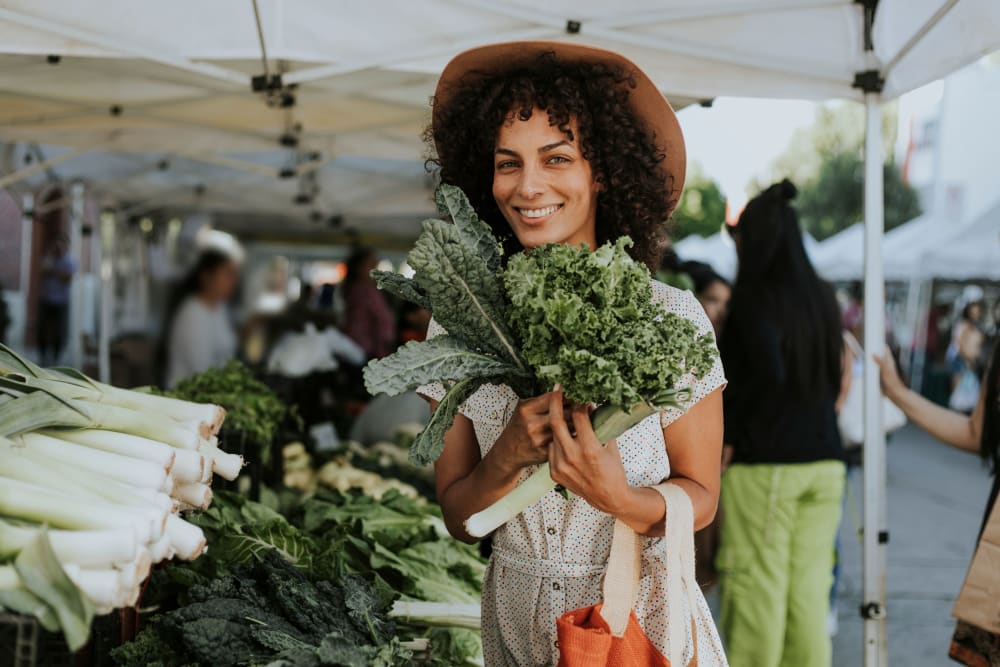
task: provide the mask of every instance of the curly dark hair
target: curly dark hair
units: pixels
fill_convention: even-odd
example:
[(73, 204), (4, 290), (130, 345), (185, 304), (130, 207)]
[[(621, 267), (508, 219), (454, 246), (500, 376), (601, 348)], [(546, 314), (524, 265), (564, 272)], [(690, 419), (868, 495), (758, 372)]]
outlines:
[(667, 219), (676, 204), (660, 165), (666, 157), (628, 103), (629, 91), (637, 85), (626, 69), (598, 63), (559, 61), (553, 53), (546, 53), (529, 63), (498, 72), (471, 72), (465, 76), (445, 106), (435, 109), (435, 121), (423, 132), (426, 143), (438, 153), (427, 162), (438, 165), (442, 182), (458, 186), (465, 192), (476, 211), (491, 227), (503, 243), (507, 256), (522, 249), (493, 198), (494, 154), (498, 132), (505, 121), (513, 116), (526, 121), (536, 107), (547, 112), (550, 124), (559, 128), (570, 140), (574, 139), (570, 124), (576, 120), (582, 156), (588, 161), (603, 190), (597, 197), (596, 234), (599, 245), (627, 234), (635, 242), (629, 254), (655, 272), (663, 243)]

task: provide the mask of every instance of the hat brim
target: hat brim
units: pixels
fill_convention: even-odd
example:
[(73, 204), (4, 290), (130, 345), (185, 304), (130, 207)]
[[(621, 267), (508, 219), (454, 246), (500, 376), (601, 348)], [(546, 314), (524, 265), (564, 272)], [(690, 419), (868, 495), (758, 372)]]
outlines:
[(627, 71), (636, 86), (629, 89), (629, 104), (666, 158), (661, 164), (672, 208), (679, 201), (683, 188), (686, 170), (686, 150), (680, 125), (674, 111), (665, 97), (653, 82), (634, 62), (615, 52), (581, 44), (549, 41), (520, 41), (488, 45), (468, 50), (457, 55), (448, 63), (441, 75), (436, 88), (432, 113), (432, 123), (437, 126), (442, 111), (463, 85), (468, 85), (478, 77), (494, 76), (530, 63), (544, 54), (553, 53), (558, 61), (598, 63)]

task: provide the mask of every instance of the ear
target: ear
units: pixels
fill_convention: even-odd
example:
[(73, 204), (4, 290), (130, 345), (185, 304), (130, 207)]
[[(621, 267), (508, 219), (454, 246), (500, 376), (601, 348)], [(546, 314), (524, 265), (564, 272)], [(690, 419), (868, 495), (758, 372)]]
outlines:
[(601, 192), (605, 192), (606, 188), (603, 177), (600, 175), (595, 175), (594, 180), (594, 184), (596, 192), (600, 193)]

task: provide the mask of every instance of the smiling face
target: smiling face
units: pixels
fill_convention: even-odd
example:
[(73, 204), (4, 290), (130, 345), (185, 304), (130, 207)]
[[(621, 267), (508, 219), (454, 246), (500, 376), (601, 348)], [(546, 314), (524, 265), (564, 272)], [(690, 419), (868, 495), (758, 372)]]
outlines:
[(598, 193), (601, 187), (596, 181), (590, 164), (582, 155), (576, 121), (569, 123), (573, 136), (572, 140), (557, 127), (550, 125), (547, 112), (536, 107), (527, 121), (511, 115), (498, 132), (494, 160), (493, 195), (499, 208), (523, 248), (532, 248), (548, 243), (585, 244), (596, 248), (596, 217)]

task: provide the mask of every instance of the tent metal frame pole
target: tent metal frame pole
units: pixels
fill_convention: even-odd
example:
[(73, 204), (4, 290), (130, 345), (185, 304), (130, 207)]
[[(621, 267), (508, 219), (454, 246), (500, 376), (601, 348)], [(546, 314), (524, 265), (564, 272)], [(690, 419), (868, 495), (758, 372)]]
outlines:
[(68, 332), (63, 357), (67, 359), (70, 366), (81, 370), (83, 362), (83, 343), (82, 339), (83, 319), (83, 282), (81, 274), (83, 266), (82, 237), (83, 220), (85, 213), (85, 192), (83, 183), (72, 183), (70, 190), (70, 213), (68, 234), (69, 240), (69, 253), (77, 263), (77, 269), (71, 276)]
[(107, 384), (111, 382), (110, 361), (110, 344), (115, 295), (114, 276), (114, 248), (116, 232), (116, 220), (114, 212), (108, 212), (101, 216), (97, 223), (99, 255), (100, 299), (100, 314), (98, 344), (98, 358), (99, 380)]
[(21, 349), (27, 349), (28, 316), (30, 299), (31, 265), (34, 227), (33, 223), (34, 217), (34, 193), (27, 192), (22, 195), (21, 210), (21, 238), (19, 284), (19, 291), (21, 295), (22, 312), (20, 317), (22, 325), (21, 330)]
[(35, 174), (45, 170), (50, 167), (80, 156), (95, 149), (95, 146), (88, 146), (75, 149), (57, 156), (31, 165), (13, 173), (0, 177), (0, 188), (4, 188), (28, 178)]
[(884, 196), (881, 111), (880, 94), (868, 91), (865, 95), (866, 119), (865, 160), (865, 222), (864, 343), (867, 356), (864, 366), (864, 421), (865, 429), (863, 479), (864, 517), (863, 560), (863, 592), (862, 607), (865, 667), (887, 667), (886, 576), (888, 538), (886, 504), (886, 450), (882, 419), (879, 367), (870, 359), (872, 354), (883, 354), (885, 347), (885, 294), (881, 249), (884, 226)]

